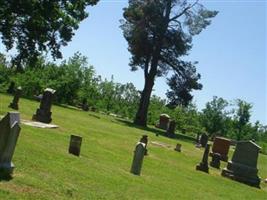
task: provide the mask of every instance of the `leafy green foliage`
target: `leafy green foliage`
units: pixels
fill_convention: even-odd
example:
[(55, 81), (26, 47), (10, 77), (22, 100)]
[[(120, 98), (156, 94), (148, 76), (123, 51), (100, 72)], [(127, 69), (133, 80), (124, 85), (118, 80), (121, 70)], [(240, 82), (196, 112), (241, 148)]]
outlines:
[[(151, 94), (156, 77), (166, 75), (170, 72), (174, 74), (170, 84), (172, 88), (176, 92), (170, 92), (168, 96), (172, 96), (171, 102), (175, 107), (177, 104), (177, 99), (182, 100), (182, 104), (187, 104), (192, 98), (189, 92), (193, 89), (199, 89), (201, 88), (197, 81), (200, 77), (196, 72), (195, 63), (183, 61), (181, 57), (187, 54), (192, 46), (192, 37), (200, 32), (210, 24), (210, 19), (217, 15), (217, 11), (210, 11), (196, 1), (193, 5), (188, 1), (166, 0), (156, 0), (152, 1), (142, 0), (129, 0), (129, 6), (124, 9), (124, 19), (121, 26), (124, 36), (128, 43), (128, 49), (132, 56), (130, 63), (131, 69), (135, 72), (139, 67), (144, 71), (145, 85), (141, 95), (139, 107), (135, 119), (135, 123), (139, 125), (146, 126), (147, 120), (147, 115)], [(174, 85), (180, 88), (183, 87), (182, 90), (174, 88)]]
[(68, 1), (62, 0), (50, 1), (43, 1), (29, 0), (25, 1), (11, 0), (2, 0), (0, 4), (0, 32), (1, 38), (7, 50), (11, 50), (15, 46), (18, 54), (13, 60), (14, 63), (20, 70), (23, 62), (28, 62), (30, 66), (34, 65), (37, 61), (38, 56), (40, 56), (42, 52), (51, 50), (51, 54), (54, 59), (63, 57), (60, 51), (61, 46), (66, 46), (74, 34), (74, 31), (79, 28), (79, 23), (86, 18), (88, 14), (85, 9), (87, 5), (95, 5), (99, 0), (86, 0)]

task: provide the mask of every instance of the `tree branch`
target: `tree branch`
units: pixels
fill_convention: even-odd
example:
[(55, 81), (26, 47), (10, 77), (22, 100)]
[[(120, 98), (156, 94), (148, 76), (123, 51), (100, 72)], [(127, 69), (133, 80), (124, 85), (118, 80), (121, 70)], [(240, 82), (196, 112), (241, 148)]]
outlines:
[(170, 21), (168, 22), (173, 21), (177, 19), (186, 13), (186, 12), (197, 4), (199, 0), (196, 0), (191, 6), (191, 4), (187, 7), (179, 14), (175, 16), (168, 20)]

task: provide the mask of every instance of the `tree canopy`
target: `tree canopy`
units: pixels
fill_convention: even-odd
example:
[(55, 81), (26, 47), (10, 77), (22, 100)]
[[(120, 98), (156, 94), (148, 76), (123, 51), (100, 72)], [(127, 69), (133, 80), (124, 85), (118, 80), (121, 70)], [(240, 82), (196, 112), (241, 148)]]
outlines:
[[(191, 4), (189, 1), (172, 0), (129, 0), (129, 6), (124, 9), (124, 20), (122, 20), (122, 28), (124, 36), (128, 43), (128, 50), (132, 55), (130, 63), (132, 71), (136, 70), (140, 67), (144, 71), (145, 85), (141, 97), (139, 108), (134, 122), (139, 125), (146, 126), (147, 114), (151, 94), (154, 83), (156, 77), (166, 75), (171, 71), (174, 75), (175, 79), (180, 80), (187, 79), (185, 80), (193, 79), (197, 81), (200, 77), (196, 72), (195, 63), (182, 60), (182, 56), (187, 55), (189, 50), (192, 48), (192, 37), (198, 34), (211, 23), (211, 19), (217, 15), (217, 11), (211, 11), (207, 9), (197, 1)], [(194, 78), (189, 77), (190, 74)]]
[(60, 51), (61, 46), (66, 46), (74, 34), (74, 30), (78, 29), (80, 22), (85, 19), (88, 15), (85, 9), (87, 5), (95, 5), (99, 0), (47, 0), (43, 1), (29, 0), (1, 0), (0, 7), (0, 35), (3, 43), (8, 51), (16, 47), (17, 54), (13, 59), (13, 64), (21, 69), (23, 62), (27, 62), (31, 65), (35, 64), (39, 55), (45, 51), (51, 50), (51, 54), (54, 59), (62, 58), (62, 54)]

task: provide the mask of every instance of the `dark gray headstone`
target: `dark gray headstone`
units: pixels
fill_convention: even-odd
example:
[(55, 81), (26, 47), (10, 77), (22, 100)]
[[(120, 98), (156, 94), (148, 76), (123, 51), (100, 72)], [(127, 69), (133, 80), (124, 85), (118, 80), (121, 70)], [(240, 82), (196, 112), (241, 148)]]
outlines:
[(48, 88), (44, 90), (43, 96), (41, 100), (40, 107), (41, 108), (38, 108), (35, 115), (33, 115), (33, 120), (39, 121), (45, 123), (50, 123), (52, 120), (51, 116), (52, 114), (51, 110), (53, 98), (54, 94), (56, 91), (52, 89)]
[(15, 149), (18, 137), (19, 137), (20, 129), (19, 122), (20, 124), (20, 117), (18, 112), (8, 112), (8, 113), (0, 122), (0, 174), (3, 175), (8, 175), (12, 174), (14, 167), (13, 163), (11, 162)]
[(7, 93), (10, 94), (14, 94), (15, 92), (15, 83), (16, 82), (12, 81), (9, 86), (7, 90)]
[(227, 167), (228, 168), (224, 168), (221, 175), (235, 180), (252, 186), (259, 187), (260, 185), (260, 179), (257, 174), (258, 172), (257, 165), (258, 155), (261, 148), (258, 145), (251, 141), (240, 141), (242, 142), (237, 142), (234, 154), (233, 155), (232, 160), (228, 162)]
[(145, 153), (145, 143), (138, 142), (135, 148), (134, 155), (132, 163), (131, 170), (130, 172), (136, 175), (140, 175), (141, 173), (141, 171), (143, 160)]
[(209, 150), (210, 148), (210, 144), (207, 144), (205, 148), (205, 149), (201, 163), (200, 163), (196, 166), (196, 170), (199, 170), (204, 172), (209, 173), (208, 160)]
[(22, 91), (21, 87), (18, 87), (14, 95), (13, 101), (10, 103), (9, 107), (16, 110), (19, 110), (19, 106), (18, 105), (19, 101)]
[(175, 137), (175, 133), (176, 123), (174, 120), (171, 120), (169, 124), (168, 128), (166, 132), (168, 137), (174, 138)]
[(212, 161), (210, 162), (210, 166), (211, 166), (218, 169), (220, 168), (220, 164), (221, 156), (219, 153), (213, 153), (211, 157), (212, 157)]
[(75, 155), (75, 156), (79, 156), (80, 155), (80, 151), (82, 142), (82, 137), (73, 135), (71, 135), (70, 140), (69, 149), (69, 153)]
[(200, 143), (202, 147), (206, 147), (206, 146), (208, 142), (208, 135), (205, 133), (203, 133), (200, 138)]
[(82, 102), (82, 105), (81, 106), (83, 111), (89, 111), (89, 107), (87, 101), (87, 100), (85, 97)]

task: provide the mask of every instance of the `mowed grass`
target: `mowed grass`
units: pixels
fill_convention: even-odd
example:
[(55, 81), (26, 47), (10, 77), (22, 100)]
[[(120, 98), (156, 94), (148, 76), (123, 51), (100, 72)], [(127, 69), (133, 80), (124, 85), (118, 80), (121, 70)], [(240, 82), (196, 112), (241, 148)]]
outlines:
[[(198, 199), (205, 200), (215, 199), (238, 200), (236, 199), (260, 200), (267, 199), (267, 184), (261, 183), (261, 189), (254, 188), (225, 178), (220, 175), (220, 170), (210, 168), (210, 174), (203, 173), (195, 170), (195, 166), (200, 162), (204, 149), (198, 149), (190, 142), (174, 140), (161, 136), (157, 137), (152, 128), (145, 130), (136, 127), (112, 117), (90, 112), (85, 112), (72, 108), (66, 108), (59, 106), (53, 106), (53, 123), (59, 125), (59, 129), (42, 129), (21, 125), (22, 129), (12, 162), (16, 165), (12, 179), (8, 181), (0, 180), (0, 199), (143, 199), (188, 199), (193, 200)], [(149, 155), (144, 158), (141, 177), (129, 174), (135, 145), (143, 134), (147, 134), (149, 138), (148, 151)], [(77, 157), (68, 154), (68, 149), (70, 134), (76, 134), (83, 137), (81, 156)], [(20, 111), (22, 119), (30, 119), (39, 105), (38, 102), (20, 99)], [(9, 110), (8, 105), (13, 97), (0, 93), (0, 115), (4, 115)], [(263, 178), (267, 178), (267, 156), (260, 155), (258, 163), (259, 175)], [(173, 150), (177, 142), (182, 143), (182, 153)], [(152, 141), (167, 144), (172, 148), (163, 147), (152, 144)]]

